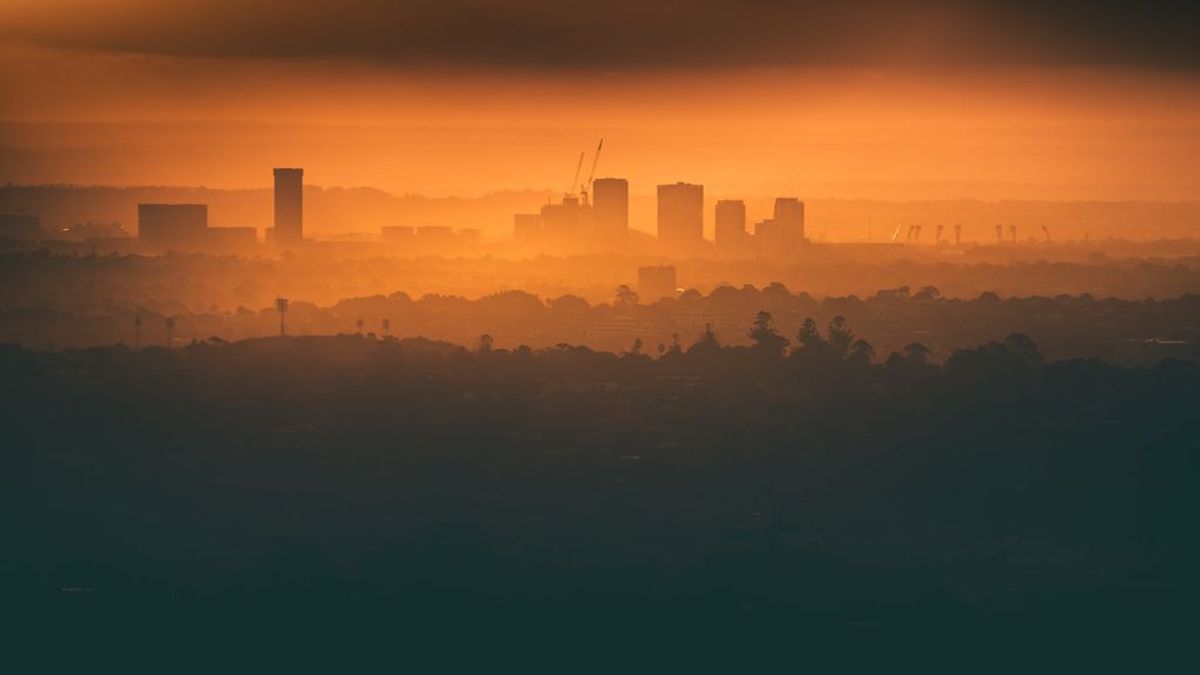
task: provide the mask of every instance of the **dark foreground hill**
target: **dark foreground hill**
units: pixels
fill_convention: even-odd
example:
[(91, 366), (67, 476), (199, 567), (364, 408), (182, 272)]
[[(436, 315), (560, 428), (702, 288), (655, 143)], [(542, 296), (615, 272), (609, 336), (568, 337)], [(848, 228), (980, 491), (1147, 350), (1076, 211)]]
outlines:
[(403, 616), (450, 608), (618, 616), (658, 613), (880, 626), (943, 622), (993, 625), (1126, 622), (1145, 628), (1182, 617), (1186, 580), (1194, 573), (1200, 376), (1193, 362), (1167, 361), (1152, 369), (1127, 370), (1096, 361), (1043, 363), (1035, 345), (1021, 335), (958, 353), (941, 366), (930, 365), (919, 344), (879, 364), (839, 326), (802, 335), (801, 348), (785, 355), (767, 317), (755, 327), (753, 347), (726, 348), (709, 339), (658, 358), (602, 353), (566, 346), (540, 351), (467, 350), (443, 343), (358, 337), (286, 338), (131, 352), (123, 347), (46, 353), (0, 348), (5, 438), (0, 457), (0, 506), (6, 533), (0, 575), (5, 596), (40, 601), (73, 593), (111, 602), (162, 597), (327, 602), (383, 601)]

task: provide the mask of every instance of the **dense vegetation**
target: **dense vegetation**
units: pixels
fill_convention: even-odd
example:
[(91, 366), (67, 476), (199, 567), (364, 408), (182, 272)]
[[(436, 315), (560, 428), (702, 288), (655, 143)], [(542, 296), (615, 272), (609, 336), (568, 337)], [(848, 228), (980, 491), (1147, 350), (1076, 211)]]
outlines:
[(6, 442), (0, 458), (0, 509), (7, 523), (0, 579), (6, 593), (44, 598), (71, 589), (110, 599), (147, 596), (383, 599), (405, 614), (449, 607), (543, 608), (602, 616), (647, 611), (898, 625), (918, 619), (993, 623), (1129, 621), (1145, 628), (1176, 616), (1198, 552), (1189, 524), (1197, 510), (1196, 447), (1200, 376), (1194, 361), (1167, 360), (1152, 368), (1127, 369), (1088, 359), (1046, 363), (1032, 340), (1020, 334), (959, 352), (937, 365), (920, 343), (878, 358), (841, 318), (784, 336), (764, 312), (755, 318), (744, 346), (724, 347), (712, 332), (651, 357), (634, 349), (620, 355), (575, 347), (503, 350), (485, 335), (473, 350), (429, 341), (347, 336), (199, 342), (182, 349), (114, 347), (46, 352), (0, 348)]

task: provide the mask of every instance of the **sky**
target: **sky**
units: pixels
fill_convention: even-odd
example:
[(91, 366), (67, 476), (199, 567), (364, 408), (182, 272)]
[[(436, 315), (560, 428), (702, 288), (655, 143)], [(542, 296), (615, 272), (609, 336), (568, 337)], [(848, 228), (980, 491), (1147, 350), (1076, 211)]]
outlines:
[(804, 196), (889, 198), (1194, 199), (1200, 187), (1200, 42), (1191, 38), (1197, 10), (1132, 2), (915, 1), (647, 0), (632, 2), (296, 0), (0, 0), (0, 182), (268, 186), (273, 165), (302, 165), (309, 181), (326, 185), (370, 185), (397, 193), (471, 196), (504, 189), (567, 189), (581, 153), (606, 138), (598, 174), (628, 177), (635, 192), (650, 193), (657, 182), (702, 181), (717, 196), (788, 193)]

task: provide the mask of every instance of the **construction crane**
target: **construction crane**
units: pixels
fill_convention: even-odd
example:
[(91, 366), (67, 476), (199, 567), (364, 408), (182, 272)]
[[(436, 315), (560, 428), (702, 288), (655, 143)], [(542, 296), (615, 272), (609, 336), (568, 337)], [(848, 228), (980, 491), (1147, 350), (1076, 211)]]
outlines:
[(568, 197), (573, 196), (573, 192), (578, 181), (579, 177), (586, 152), (581, 152), (578, 159), (576, 171), (568, 189), (564, 194)]
[(586, 183), (580, 185), (581, 202), (586, 205), (588, 202), (588, 198), (591, 191), (599, 158), (603, 145), (604, 138), (601, 138), (595, 152), (592, 166)]

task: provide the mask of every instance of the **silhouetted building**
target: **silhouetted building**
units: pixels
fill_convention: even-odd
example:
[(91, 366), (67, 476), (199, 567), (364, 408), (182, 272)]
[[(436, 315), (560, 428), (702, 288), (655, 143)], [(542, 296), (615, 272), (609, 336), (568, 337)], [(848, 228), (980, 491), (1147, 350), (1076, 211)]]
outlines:
[(739, 200), (721, 200), (716, 203), (715, 210), (715, 242), (720, 249), (733, 250), (743, 247), (747, 236), (746, 227), (746, 208), (744, 202)]
[(597, 240), (604, 244), (618, 244), (624, 241), (628, 233), (629, 209), (629, 188), (627, 180), (618, 178), (600, 178), (593, 181), (593, 228)]
[(660, 243), (672, 253), (685, 253), (694, 251), (703, 244), (703, 186), (679, 182), (668, 185), (658, 185), (657, 190), (657, 232)]
[(639, 267), (638, 272), (638, 292), (639, 298), (648, 302), (652, 302), (665, 297), (674, 297), (677, 286), (677, 277), (676, 268), (670, 264), (663, 266), (655, 266)]
[(204, 247), (207, 242), (207, 204), (155, 204), (138, 204), (138, 238), (150, 246), (166, 249), (187, 250), (196, 250)]
[(770, 256), (782, 254), (792, 249), (792, 240), (787, 226), (774, 218), (756, 222), (754, 235), (756, 248), (760, 254)]
[(785, 245), (791, 247), (797, 246), (805, 241), (805, 224), (804, 203), (797, 198), (781, 197), (775, 200), (773, 218), (784, 230)]
[(40, 223), (39, 217), (26, 214), (0, 214), (0, 238), (7, 239), (41, 239), (44, 235)]
[(451, 248), (455, 241), (454, 233), (451, 227), (445, 226), (424, 226), (415, 228), (415, 241), (418, 246), (424, 249), (430, 249), (445, 250)]
[(415, 228), (410, 226), (385, 226), (381, 228), (381, 236), (383, 240), (388, 242), (412, 244), (415, 238)]
[(279, 245), (288, 245), (300, 243), (303, 238), (303, 168), (274, 168), (274, 242)]
[(542, 207), (540, 216), (542, 236), (545, 242), (558, 247), (574, 247), (585, 241), (586, 235), (590, 233), (590, 220), (591, 208), (581, 203), (578, 197), (566, 196), (560, 204), (548, 204)]
[(514, 238), (518, 243), (528, 244), (536, 242), (539, 239), (541, 230), (541, 217), (537, 214), (516, 214), (514, 217)]

